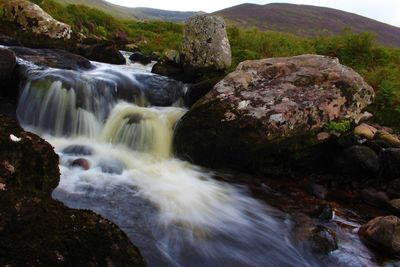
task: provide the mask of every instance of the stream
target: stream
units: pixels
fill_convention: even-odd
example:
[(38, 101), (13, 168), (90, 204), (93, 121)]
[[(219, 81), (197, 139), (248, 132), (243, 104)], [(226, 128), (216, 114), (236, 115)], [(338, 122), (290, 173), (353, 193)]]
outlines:
[(117, 66), (93, 62), (94, 69), (77, 71), (38, 67), (31, 63), (18, 59), (25, 82), (22, 86), (17, 112), (18, 119), (24, 128), (40, 135), (52, 144), (60, 157), (61, 180), (53, 194), (54, 198), (73, 208), (93, 210), (117, 224), (140, 250), (148, 266), (297, 266), (376, 266), (373, 257), (359, 240), (356, 231), (343, 231), (335, 224), (335, 220), (348, 223), (345, 218), (336, 217), (330, 226), (338, 228), (339, 249), (324, 257), (314, 253), (308, 244), (296, 241), (292, 236), (293, 222), (289, 215), (251, 196), (246, 186), (228, 183), (215, 179), (218, 173), (175, 158), (172, 152), (172, 143), (174, 126), (187, 110), (181, 103), (186, 90), (186, 85), (151, 73), (146, 68), (135, 65)]

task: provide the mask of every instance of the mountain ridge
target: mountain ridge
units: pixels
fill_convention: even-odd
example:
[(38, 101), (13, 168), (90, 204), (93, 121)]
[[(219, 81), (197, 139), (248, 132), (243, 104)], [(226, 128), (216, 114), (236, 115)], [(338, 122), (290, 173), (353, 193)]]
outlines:
[(274, 3), (262, 5), (246, 3), (217, 11), (211, 14), (219, 15), (234, 25), (246, 28), (256, 27), (262, 30), (273, 30), (293, 33), (293, 34), (310, 36), (322, 34), (339, 34), (346, 28), (350, 28), (355, 32), (371, 31), (376, 34), (379, 42), (386, 45), (400, 46), (400, 28), (395, 26), (353, 13), (332, 8), (307, 5), (301, 5), (282, 3)]
[(56, 2), (66, 5), (70, 4), (83, 5), (98, 9), (111, 15), (119, 19), (125, 19), (148, 20), (159, 20), (175, 22), (181, 22), (194, 15), (199, 14), (205, 14), (201, 11), (175, 11), (165, 10), (143, 7), (137, 7), (133, 8), (121, 6), (102, 0), (56, 0)]

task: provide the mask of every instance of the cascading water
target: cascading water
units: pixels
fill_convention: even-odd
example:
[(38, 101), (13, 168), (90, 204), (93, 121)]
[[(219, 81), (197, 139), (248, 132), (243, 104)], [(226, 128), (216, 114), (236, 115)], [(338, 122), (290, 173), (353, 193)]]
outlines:
[[(184, 84), (165, 78), (129, 68), (96, 63), (92, 70), (78, 71), (38, 68), (20, 60), (26, 81), (22, 88), (17, 115), (23, 126), (43, 136), (53, 145), (60, 156), (61, 179), (58, 188), (53, 193), (53, 197), (74, 208), (85, 208), (94, 210), (118, 224), (140, 249), (149, 266), (310, 266), (352, 264), (359, 266), (369, 259), (343, 262), (338, 257), (320, 258), (313, 255), (308, 247), (292, 241), (290, 234), (291, 222), (288, 216), (250, 197), (244, 188), (217, 181), (213, 173), (172, 157), (171, 150), (174, 125), (186, 110), (178, 105), (185, 91)], [(89, 167), (88, 171), (78, 167), (76, 162), (87, 160)]]

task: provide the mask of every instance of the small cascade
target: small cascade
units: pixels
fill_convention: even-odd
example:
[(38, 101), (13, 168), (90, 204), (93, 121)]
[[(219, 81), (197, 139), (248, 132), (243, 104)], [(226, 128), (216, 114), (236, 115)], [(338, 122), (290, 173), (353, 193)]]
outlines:
[(174, 108), (145, 108), (134, 105), (123, 103), (115, 107), (105, 125), (99, 139), (105, 141), (109, 141), (114, 144), (122, 144), (135, 150), (142, 151), (164, 158), (168, 158), (171, 154), (173, 128), (178, 119), (184, 114), (184, 109)]

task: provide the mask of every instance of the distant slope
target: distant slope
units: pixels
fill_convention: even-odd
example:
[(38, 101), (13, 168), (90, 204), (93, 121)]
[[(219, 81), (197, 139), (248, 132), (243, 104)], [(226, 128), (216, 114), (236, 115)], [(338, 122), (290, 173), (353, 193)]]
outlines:
[(171, 11), (163, 10), (148, 8), (130, 8), (112, 4), (103, 0), (55, 0), (62, 4), (80, 4), (99, 9), (117, 18), (124, 19), (154, 20), (158, 20), (178, 22), (183, 21), (190, 17), (203, 12), (189, 12)]
[(244, 4), (235, 6), (215, 12), (214, 14), (218, 14), (236, 25), (243, 27), (256, 27), (262, 30), (274, 30), (293, 33), (300, 35), (316, 35), (324, 33), (338, 34), (346, 27), (350, 27), (354, 32), (368, 31), (376, 33), (380, 42), (387, 45), (400, 46), (400, 28), (376, 21), (362, 16), (347, 12), (330, 8), (304, 5), (274, 3), (265, 5), (249, 4)]

